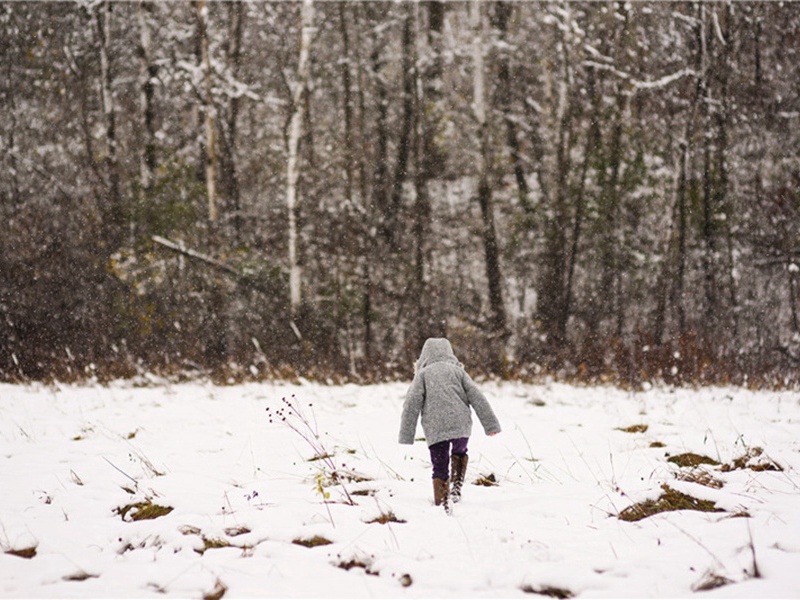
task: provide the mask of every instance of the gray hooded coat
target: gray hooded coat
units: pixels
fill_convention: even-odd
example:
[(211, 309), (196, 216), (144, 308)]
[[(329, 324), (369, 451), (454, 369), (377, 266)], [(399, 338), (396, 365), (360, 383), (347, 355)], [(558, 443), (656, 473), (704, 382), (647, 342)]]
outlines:
[(470, 436), (472, 426), (471, 407), (475, 411), (487, 435), (502, 431), (500, 425), (486, 398), (480, 391), (455, 357), (450, 342), (444, 338), (429, 338), (424, 345), (416, 365), (416, 375), (407, 393), (402, 413), (399, 444), (413, 444), (417, 420), (421, 414), (422, 426), (428, 446), (447, 440)]

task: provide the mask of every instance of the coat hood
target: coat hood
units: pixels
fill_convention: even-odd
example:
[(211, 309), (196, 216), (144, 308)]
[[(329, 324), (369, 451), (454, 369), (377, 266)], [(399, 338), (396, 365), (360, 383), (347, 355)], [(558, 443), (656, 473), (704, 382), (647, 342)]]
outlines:
[(444, 361), (459, 365), (459, 362), (454, 354), (451, 344), (446, 338), (428, 338), (424, 344), (419, 358), (416, 363), (416, 372), (436, 362)]

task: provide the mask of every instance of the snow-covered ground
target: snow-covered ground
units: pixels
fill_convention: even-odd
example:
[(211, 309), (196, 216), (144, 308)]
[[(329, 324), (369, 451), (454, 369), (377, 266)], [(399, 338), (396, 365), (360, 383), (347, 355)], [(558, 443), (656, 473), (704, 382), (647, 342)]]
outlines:
[[(0, 386), (0, 594), (4, 597), (227, 597), (535, 597), (535, 592), (590, 597), (800, 597), (800, 394), (793, 392), (753, 392), (735, 389), (621, 391), (616, 389), (500, 383), (482, 384), (505, 430), (489, 439), (475, 421), (465, 495), (451, 517), (432, 505), (429, 457), (424, 443), (401, 447), (395, 441), (406, 384), (328, 386), (273, 384), (220, 387), (198, 383), (141, 388), (126, 383), (105, 387)], [(675, 490), (713, 502), (723, 512), (667, 511), (633, 523), (615, 517), (632, 503), (659, 497), (665, 483)], [(668, 457), (691, 451), (728, 464), (757, 447), (764, 451), (752, 464), (776, 463), (783, 471), (706, 467), (721, 489), (678, 478), (699, 472), (667, 462)], [(280, 417), (267, 418), (284, 406), (283, 397), (301, 407), (332, 458), (314, 461), (314, 448), (295, 432)], [(136, 507), (119, 514), (126, 505), (147, 501), (173, 510), (155, 519), (132, 520)], [(306, 547), (293, 542), (324, 536), (331, 544)], [(472, 484), (480, 477), (493, 475), (499, 485), (486, 487)], [(707, 591), (694, 591), (713, 581), (730, 583)], [(334, 467), (345, 486), (329, 484)], [(17, 551), (34, 549), (32, 559), (7, 553)], [(645, 432), (621, 431), (631, 425), (648, 425)], [(397, 521), (369, 522), (392, 514)]]

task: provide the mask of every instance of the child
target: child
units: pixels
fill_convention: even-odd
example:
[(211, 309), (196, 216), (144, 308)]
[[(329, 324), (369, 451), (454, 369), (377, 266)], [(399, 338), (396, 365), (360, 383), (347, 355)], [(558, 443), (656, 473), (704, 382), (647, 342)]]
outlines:
[[(455, 503), (459, 501), (468, 461), (467, 446), (472, 424), (470, 406), (474, 409), (480, 420), (487, 435), (493, 436), (501, 431), (500, 425), (486, 398), (480, 391), (454, 355), (450, 342), (444, 338), (428, 338), (415, 365), (415, 376), (407, 394), (402, 413), (399, 444), (413, 444), (417, 420), (420, 415), (433, 466), (434, 501), (437, 506), (443, 504), (446, 512), (450, 513), (449, 498)], [(449, 488), (448, 465), (450, 461), (452, 472), (452, 495)]]

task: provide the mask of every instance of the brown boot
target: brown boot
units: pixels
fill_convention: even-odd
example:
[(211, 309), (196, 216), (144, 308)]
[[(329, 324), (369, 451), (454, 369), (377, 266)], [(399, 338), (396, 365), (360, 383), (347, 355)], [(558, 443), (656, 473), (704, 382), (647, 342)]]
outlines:
[(452, 489), (450, 495), (453, 503), (458, 503), (461, 499), (461, 492), (465, 477), (468, 460), (468, 455), (464, 454), (464, 455), (453, 454), (451, 457), (451, 473)]
[(449, 492), (449, 480), (444, 480), (437, 478), (433, 478), (434, 500), (435, 506), (443, 505), (446, 513), (450, 515)]

